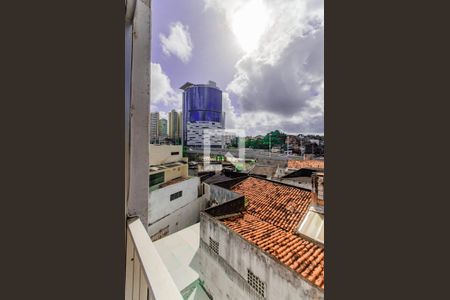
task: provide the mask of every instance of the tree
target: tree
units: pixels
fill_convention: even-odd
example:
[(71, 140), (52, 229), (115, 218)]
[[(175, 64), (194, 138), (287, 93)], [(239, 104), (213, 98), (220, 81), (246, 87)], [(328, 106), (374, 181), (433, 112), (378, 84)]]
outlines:
[(247, 139), (245, 144), (247, 148), (260, 149), (268, 149), (275, 146), (284, 149), (286, 148), (286, 139), (287, 135), (286, 134), (279, 131), (280, 130), (276, 130), (266, 134), (261, 140), (261, 138), (255, 139)]

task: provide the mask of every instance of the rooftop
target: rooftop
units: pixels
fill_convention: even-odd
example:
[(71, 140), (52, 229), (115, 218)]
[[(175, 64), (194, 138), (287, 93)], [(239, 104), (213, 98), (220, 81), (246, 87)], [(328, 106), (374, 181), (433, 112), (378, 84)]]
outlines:
[(308, 211), (311, 200), (311, 192), (304, 189), (250, 176), (230, 189), (245, 196), (248, 204), (242, 215), (220, 220), (227, 226), (241, 236), (275, 258), (287, 267), (295, 271), (307, 280), (320, 288), (324, 288), (324, 247), (309, 241), (296, 234), (300, 222)]
[(249, 174), (262, 175), (262, 176), (271, 177), (274, 175), (277, 169), (277, 166), (263, 165), (255, 165), (249, 172)]
[(290, 172), (286, 175), (281, 178), (291, 178), (304, 177), (309, 178), (310, 181), (312, 176), (314, 173), (318, 173), (322, 171), (323, 171), (323, 169), (315, 168), (303, 168)]
[(233, 178), (227, 176), (221, 173), (219, 173), (207, 178), (207, 179), (204, 180), (204, 183), (208, 184), (212, 184), (221, 182), (226, 181), (233, 179)]
[(187, 82), (179, 88), (185, 91), (191, 87), (195, 86), (212, 87), (218, 89), (219, 89), (216, 84), (216, 82), (209, 80), (208, 83), (204, 84), (196, 84), (189, 82)]
[(307, 168), (320, 169), (324, 169), (324, 160), (289, 160), (288, 163), (288, 168), (297, 169)]
[(180, 89), (185, 90), (194, 85), (193, 83), (187, 82), (181, 86)]
[(195, 224), (161, 239), (155, 242), (154, 245), (179, 291), (182, 293), (184, 299), (203, 299), (201, 300), (209, 299), (199, 284), (199, 276), (198, 271), (200, 267), (199, 263), (198, 254), (200, 235), (200, 223)]
[(179, 177), (171, 180), (159, 185), (159, 188), (163, 188), (171, 185), (174, 184), (187, 180), (193, 178), (190, 176), (186, 177)]
[(149, 168), (149, 172), (153, 172), (162, 170), (175, 167), (181, 166), (188, 163), (185, 161), (176, 161), (178, 162), (173, 162), (156, 165), (151, 165)]

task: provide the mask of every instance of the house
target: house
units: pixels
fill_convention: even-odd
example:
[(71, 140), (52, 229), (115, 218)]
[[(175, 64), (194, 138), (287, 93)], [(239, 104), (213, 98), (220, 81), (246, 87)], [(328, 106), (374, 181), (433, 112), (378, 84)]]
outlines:
[(278, 166), (274, 165), (266, 165), (256, 164), (250, 171), (249, 169), (249, 174), (250, 174), (266, 178), (270, 179), (275, 176), (276, 172), (277, 172)]
[(312, 191), (257, 177), (250, 176), (220, 183), (220, 185), (211, 185), (211, 196), (219, 204), (209, 208), (201, 213), (200, 230), (199, 276), (205, 290), (215, 299), (324, 299), (324, 233), (323, 229), (324, 217), (323, 184), (316, 184), (317, 188)]
[(200, 184), (200, 177), (188, 176), (188, 160), (182, 157), (182, 146), (178, 145), (150, 145), (149, 152), (150, 157), (149, 178), (148, 232), (153, 242), (167, 235), (174, 233), (199, 221), (199, 212), (206, 207), (206, 201), (199, 192)]
[(298, 169), (307, 168), (324, 169), (324, 164), (325, 164), (324, 160), (312, 160), (309, 159), (305, 160), (289, 160), (288, 163), (287, 168), (290, 169)]

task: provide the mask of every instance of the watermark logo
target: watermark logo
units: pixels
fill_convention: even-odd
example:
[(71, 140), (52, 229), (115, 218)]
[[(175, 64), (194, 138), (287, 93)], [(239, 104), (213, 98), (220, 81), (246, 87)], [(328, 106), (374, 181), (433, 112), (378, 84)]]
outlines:
[[(205, 170), (213, 170), (214, 166), (210, 162), (212, 148), (218, 150), (214, 152), (222, 153), (228, 162), (229, 162), (239, 171), (243, 171), (245, 168), (245, 136), (246, 138), (245, 130), (241, 129), (203, 129), (203, 145), (204, 167)], [(228, 145), (230, 145), (232, 141), (237, 139), (237, 147), (232, 149), (227, 149)]]

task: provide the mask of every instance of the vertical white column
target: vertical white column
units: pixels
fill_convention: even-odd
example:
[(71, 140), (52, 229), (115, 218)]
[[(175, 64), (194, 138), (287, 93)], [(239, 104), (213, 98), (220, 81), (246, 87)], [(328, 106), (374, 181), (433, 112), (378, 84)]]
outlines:
[(132, 30), (131, 45), (132, 49), (131, 64), (131, 99), (129, 117), (130, 115), (130, 184), (127, 204), (128, 210), (128, 215), (134, 216), (138, 216), (147, 228), (148, 210), (148, 197), (149, 189), (148, 185), (149, 161), (149, 125), (150, 103), (150, 51), (151, 31), (150, 16), (151, 12), (150, 7), (150, 0), (136, 0), (136, 6), (132, 23)]

